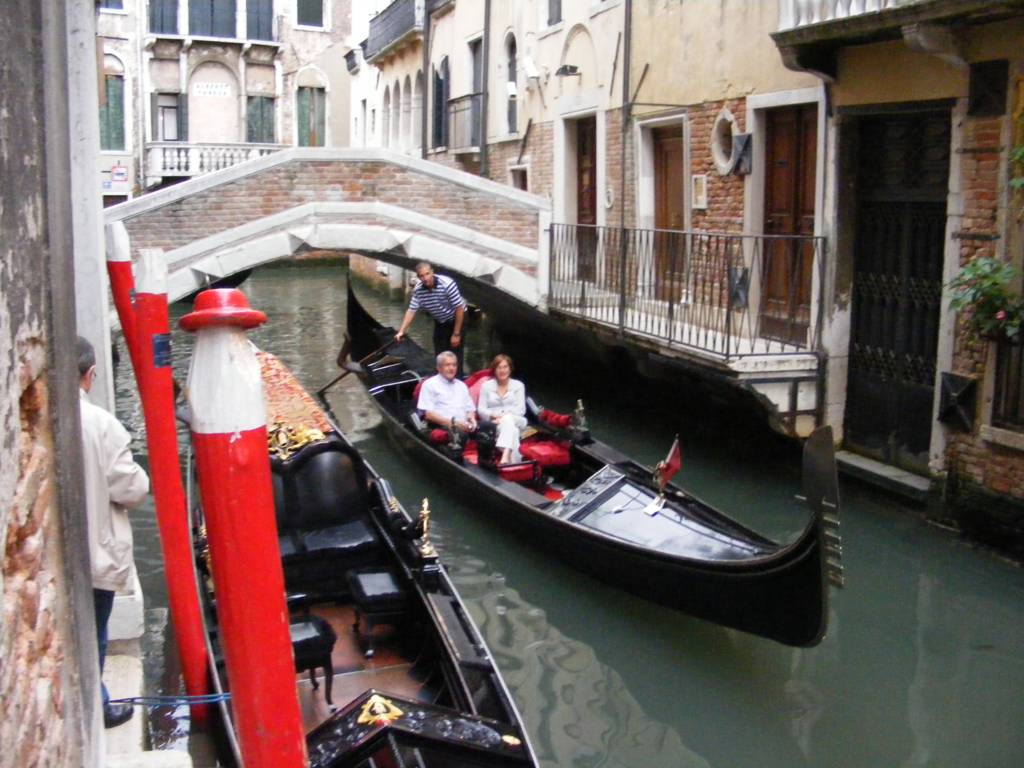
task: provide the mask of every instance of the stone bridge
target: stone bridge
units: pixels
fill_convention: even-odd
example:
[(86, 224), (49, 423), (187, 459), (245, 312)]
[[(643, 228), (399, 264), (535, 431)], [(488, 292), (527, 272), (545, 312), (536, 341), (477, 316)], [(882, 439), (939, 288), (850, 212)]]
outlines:
[[(282, 151), (170, 187), (108, 209), (105, 213), (108, 249), (135, 259), (142, 248), (161, 248), (167, 258), (170, 300), (178, 299), (217, 279), (306, 250), (323, 249), (357, 252), (404, 265), (427, 259), (448, 271), (486, 283), (532, 307), (545, 308), (551, 205), (546, 199), (421, 159), (375, 149), (324, 149), (297, 148)], [(486, 220), (487, 234), (477, 229)]]

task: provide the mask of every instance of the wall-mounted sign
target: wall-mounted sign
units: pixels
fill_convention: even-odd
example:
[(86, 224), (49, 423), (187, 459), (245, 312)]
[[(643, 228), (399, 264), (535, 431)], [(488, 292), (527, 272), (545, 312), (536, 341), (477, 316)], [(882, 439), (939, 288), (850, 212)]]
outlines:
[(128, 167), (121, 165), (115, 165), (110, 168), (110, 178), (111, 182), (124, 182), (128, 181)]
[(691, 200), (693, 209), (706, 210), (708, 206), (707, 187), (707, 174), (694, 174), (691, 178)]
[(232, 98), (232, 90), (230, 84), (226, 83), (206, 82), (194, 82), (191, 87), (193, 96), (204, 97), (217, 97)]

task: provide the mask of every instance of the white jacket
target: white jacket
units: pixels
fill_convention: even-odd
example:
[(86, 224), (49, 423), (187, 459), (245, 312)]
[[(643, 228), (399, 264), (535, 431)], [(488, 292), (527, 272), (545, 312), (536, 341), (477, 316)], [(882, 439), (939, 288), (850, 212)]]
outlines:
[(92, 584), (95, 589), (116, 591), (127, 586), (132, 563), (132, 533), (127, 510), (140, 504), (149, 492), (149, 479), (144, 469), (134, 461), (129, 447), (130, 435), (112, 414), (88, 401), (85, 390), (80, 390), (80, 404), (83, 438), (83, 454), (89, 546), (91, 561)]

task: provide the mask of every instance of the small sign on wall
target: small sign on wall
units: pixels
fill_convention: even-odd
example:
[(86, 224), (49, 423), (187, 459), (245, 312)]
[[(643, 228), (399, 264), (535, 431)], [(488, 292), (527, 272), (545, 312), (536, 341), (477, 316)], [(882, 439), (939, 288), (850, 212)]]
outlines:
[(115, 165), (110, 168), (110, 178), (111, 182), (124, 182), (128, 181), (128, 167), (121, 165)]
[(219, 97), (232, 98), (232, 90), (230, 85), (226, 83), (206, 82), (194, 82), (192, 85), (192, 95), (199, 97)]
[(691, 177), (691, 204), (693, 209), (702, 210), (706, 210), (708, 206), (707, 195), (707, 174), (693, 174)]

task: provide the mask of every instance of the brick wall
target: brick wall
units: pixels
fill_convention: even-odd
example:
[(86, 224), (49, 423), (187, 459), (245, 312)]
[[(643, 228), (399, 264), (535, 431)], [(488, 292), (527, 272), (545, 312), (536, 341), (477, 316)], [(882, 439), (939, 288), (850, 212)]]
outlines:
[(712, 152), (712, 131), (716, 118), (723, 107), (727, 107), (735, 118), (740, 131), (745, 133), (745, 100), (737, 99), (719, 102), (707, 102), (689, 108), (691, 174), (707, 174), (707, 210), (692, 210), (692, 227), (697, 230), (736, 233), (742, 232), (744, 217), (744, 177), (737, 175), (721, 176), (715, 168)]
[(157, 247), (169, 250), (240, 225), (311, 202), (381, 202), (397, 205), (534, 249), (537, 243), (537, 211), (532, 207), (410, 169), (384, 162), (296, 161), (268, 169), (220, 186), (193, 194), (157, 209), (133, 216), (125, 221), (136, 255), (140, 247)]
[[(948, 493), (954, 513), (962, 526), (972, 534), (1020, 557), (1024, 557), (1024, 452), (983, 439), (980, 433), (984, 410), (981, 393), (987, 370), (996, 365), (996, 346), (984, 340), (972, 339), (958, 320), (955, 334), (953, 372), (976, 378), (979, 387), (978, 414), (974, 428), (970, 433), (953, 433), (947, 447), (946, 455), (950, 478)], [(963, 125), (963, 142), (960, 160), (964, 212), (958, 239), (961, 265), (976, 257), (997, 255), (998, 238), (1005, 235), (1000, 229), (999, 208), (1001, 199), (1000, 170), (1007, 154), (1000, 150), (1002, 118), (966, 118)]]
[(489, 145), (489, 177), (498, 183), (510, 184), (509, 164), (526, 166), (528, 171), (528, 191), (548, 199), (552, 199), (553, 171), (553, 127), (551, 122), (532, 124), (520, 159), (521, 140), (500, 142)]

